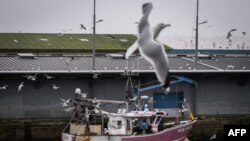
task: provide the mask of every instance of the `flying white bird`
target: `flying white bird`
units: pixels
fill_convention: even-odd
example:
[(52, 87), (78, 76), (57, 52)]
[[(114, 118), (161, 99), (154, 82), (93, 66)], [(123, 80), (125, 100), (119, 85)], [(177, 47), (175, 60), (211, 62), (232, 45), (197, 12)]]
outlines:
[(96, 96), (92, 101), (92, 103), (96, 103), (97, 101)]
[(153, 67), (155, 71), (157, 77), (159, 81), (162, 85), (165, 91), (169, 91), (169, 81), (168, 77), (169, 73), (169, 67), (168, 58), (163, 45), (155, 40), (155, 39), (159, 34), (162, 29), (168, 26), (170, 26), (170, 24), (159, 24), (155, 29), (153, 33), (152, 35), (152, 33), (149, 21), (148, 20), (149, 15), (153, 8), (153, 7), (152, 3), (146, 3), (142, 5), (143, 15), (139, 23), (139, 35), (137, 41), (130, 47), (126, 53), (125, 57), (128, 58), (138, 47), (140, 53), (144, 59), (148, 61)]
[(63, 107), (69, 106), (68, 105), (68, 103), (72, 101), (73, 100), (69, 99), (65, 100), (66, 99), (61, 98), (61, 103)]
[(213, 134), (210, 138), (210, 140), (212, 140), (216, 139), (216, 134)]
[(101, 73), (93, 73), (93, 78), (96, 79), (99, 77), (97, 76)]
[(136, 101), (138, 97), (136, 96), (130, 99), (131, 102), (135, 102)]
[(23, 86), (24, 88), (24, 82), (20, 83), (20, 85), (18, 87), (18, 92), (20, 92), (22, 88)]
[(56, 84), (51, 84), (52, 88), (55, 90), (59, 89), (61, 88), (55, 85)]
[(55, 77), (51, 76), (47, 75), (49, 74), (45, 74), (43, 75), (47, 78), (45, 79), (51, 79)]
[(75, 107), (71, 107), (64, 109), (66, 112), (68, 112), (75, 109)]
[(0, 87), (0, 90), (6, 90), (6, 89), (8, 85), (3, 85), (5, 86)]
[(36, 81), (36, 78), (37, 74), (33, 75), (28, 75), (30, 74), (23, 76), (21, 77), (25, 77), (29, 80)]

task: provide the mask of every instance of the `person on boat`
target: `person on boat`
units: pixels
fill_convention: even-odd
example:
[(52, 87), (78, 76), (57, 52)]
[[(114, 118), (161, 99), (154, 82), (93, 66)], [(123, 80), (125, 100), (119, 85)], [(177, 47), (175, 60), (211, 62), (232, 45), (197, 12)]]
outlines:
[(138, 119), (134, 119), (136, 120), (133, 120), (133, 127), (134, 125), (133, 130), (133, 134), (136, 135), (141, 134), (142, 131), (140, 129), (140, 125)]
[(144, 106), (144, 110), (142, 111), (147, 112), (149, 111), (148, 105), (146, 103)]
[(148, 129), (149, 125), (146, 120), (147, 119), (143, 119), (143, 120), (140, 124), (140, 129), (142, 132), (142, 134), (146, 134)]

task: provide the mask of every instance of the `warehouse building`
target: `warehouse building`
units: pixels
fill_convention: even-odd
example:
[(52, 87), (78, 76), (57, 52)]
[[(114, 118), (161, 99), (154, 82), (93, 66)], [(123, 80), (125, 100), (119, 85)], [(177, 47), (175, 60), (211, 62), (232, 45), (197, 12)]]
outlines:
[[(0, 112), (1, 118), (42, 118), (65, 117), (71, 116), (72, 112), (67, 112), (63, 109), (74, 106), (72, 102), (66, 107), (62, 107), (61, 102), (61, 98), (66, 99), (75, 99), (75, 89), (79, 88), (91, 98), (119, 100), (126, 100), (127, 92), (126, 86), (129, 76), (131, 77), (134, 85), (140, 85), (143, 87), (151, 86), (148, 83), (157, 81), (152, 66), (139, 56), (133, 56), (128, 60), (124, 59), (123, 54), (97, 54), (95, 60), (95, 70), (93, 70), (93, 56), (86, 54), (55, 54), (51, 53), (37, 54), (22, 53), (18, 54), (7, 54), (3, 53), (0, 57), (0, 87), (7, 85), (6, 89), (0, 89)], [(161, 89), (155, 89), (140, 94), (149, 96), (148, 102), (151, 108), (173, 108), (178, 107), (181, 101), (186, 98), (191, 108), (196, 115), (233, 114), (250, 114), (249, 94), (250, 88), (249, 76), (250, 70), (250, 58), (247, 54), (205, 55), (199, 55), (197, 69), (195, 69), (195, 63), (193, 54), (186, 55), (171, 53), (169, 55), (170, 71), (171, 75), (182, 76), (195, 80), (198, 84), (197, 86), (186, 83), (180, 83), (172, 85), (169, 96), (162, 94)], [(36, 76), (35, 80), (27, 79), (28, 76)], [(17, 87), (23, 82), (23, 86), (19, 92)], [(113, 105), (102, 105), (106, 108), (111, 108)], [(54, 90), (53, 85), (61, 88), (55, 89)], [(148, 86), (143, 86), (146, 82)]]

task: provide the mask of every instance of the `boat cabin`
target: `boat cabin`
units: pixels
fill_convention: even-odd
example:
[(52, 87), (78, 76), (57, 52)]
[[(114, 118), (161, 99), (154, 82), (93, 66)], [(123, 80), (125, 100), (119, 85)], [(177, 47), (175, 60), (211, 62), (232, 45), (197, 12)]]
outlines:
[(146, 111), (148, 112), (142, 111), (132, 111), (128, 113), (125, 112), (119, 113), (110, 113), (108, 116), (109, 122), (108, 120), (107, 126), (108, 124), (107, 128), (104, 129), (104, 134), (113, 135), (132, 135), (143, 134), (154, 133), (158, 132), (159, 124), (161, 124), (164, 118), (167, 117), (167, 113), (163, 112), (156, 112)]

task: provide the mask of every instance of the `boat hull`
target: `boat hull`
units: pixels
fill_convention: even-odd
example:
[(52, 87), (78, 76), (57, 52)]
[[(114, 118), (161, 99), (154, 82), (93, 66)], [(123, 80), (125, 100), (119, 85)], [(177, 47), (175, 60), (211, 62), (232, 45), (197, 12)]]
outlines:
[(195, 119), (194, 121), (193, 121), (189, 123), (179, 125), (174, 127), (168, 128), (164, 130), (154, 134), (141, 135), (123, 136), (76, 136), (65, 133), (62, 133), (62, 141), (112, 141), (110, 140), (115, 141), (186, 141), (188, 140), (187, 137), (193, 126), (196, 121)]

